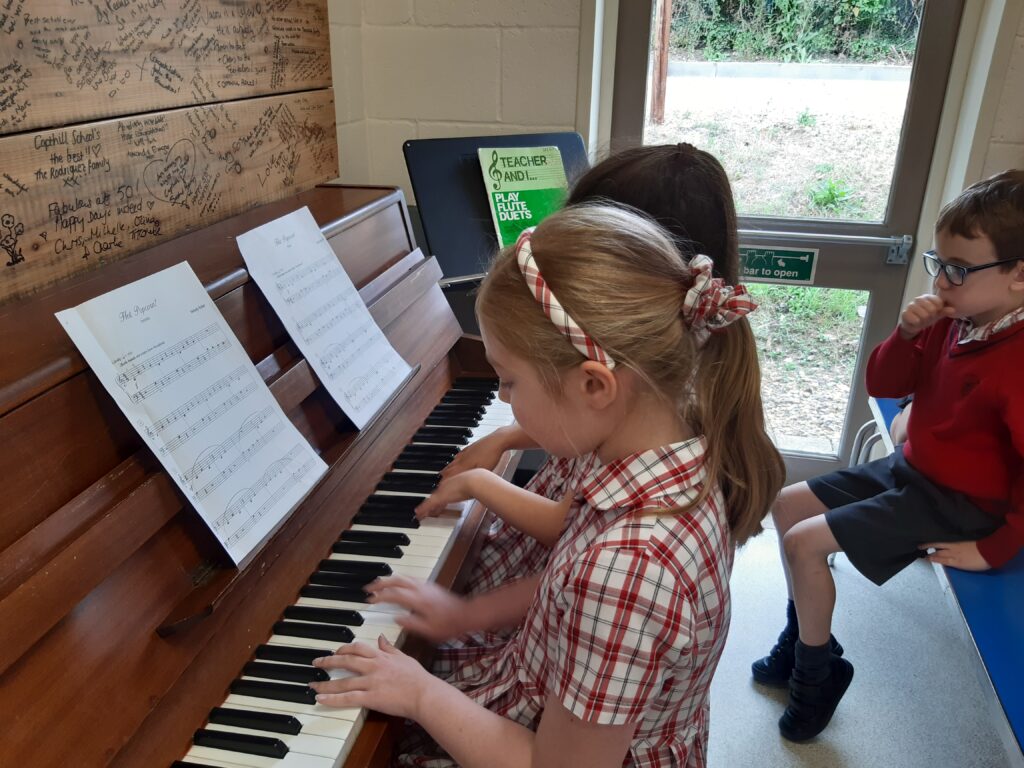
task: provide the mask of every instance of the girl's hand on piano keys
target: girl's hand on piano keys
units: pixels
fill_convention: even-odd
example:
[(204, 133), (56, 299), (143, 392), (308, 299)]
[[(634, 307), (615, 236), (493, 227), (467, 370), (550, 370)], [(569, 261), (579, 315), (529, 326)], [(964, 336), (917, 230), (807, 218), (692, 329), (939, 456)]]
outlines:
[(361, 707), (404, 718), (419, 719), (421, 694), (434, 678), (420, 663), (397, 649), (381, 634), (375, 646), (367, 643), (353, 643), (340, 649), (333, 655), (314, 659), (314, 666), (324, 669), (340, 669), (352, 672), (355, 676), (309, 684), (317, 693), (317, 703), (333, 707)]
[(510, 443), (510, 438), (518, 428), (517, 424), (512, 426), (500, 428), (483, 438), (463, 448), (449, 464), (440, 473), (443, 479), (452, 478), (468, 470), (479, 468), (492, 471), (497, 466), (505, 452), (513, 447)]
[(396, 617), (396, 623), (411, 632), (438, 643), (452, 640), (477, 627), (470, 626), (470, 613), (467, 600), (432, 582), (422, 582), (405, 576), (392, 576), (378, 579), (366, 586), (370, 604), (383, 603), (394, 604), (411, 612), (407, 615)]
[(476, 483), (480, 481), (483, 476), (494, 476), (489, 470), (476, 468), (468, 470), (449, 478), (443, 480), (429, 497), (416, 507), (415, 512), (419, 519), (437, 516), (443, 513), (449, 505), (467, 500), (475, 497)]

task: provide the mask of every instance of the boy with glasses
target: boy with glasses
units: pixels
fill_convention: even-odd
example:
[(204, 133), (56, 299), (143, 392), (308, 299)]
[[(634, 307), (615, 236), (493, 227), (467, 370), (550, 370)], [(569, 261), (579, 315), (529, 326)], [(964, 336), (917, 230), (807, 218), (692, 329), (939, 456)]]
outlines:
[(840, 656), (830, 629), (836, 590), (825, 558), (843, 550), (857, 569), (879, 586), (919, 557), (965, 570), (985, 570), (1006, 564), (1024, 545), (1024, 170), (1004, 172), (974, 185), (941, 210), (935, 229), (936, 250), (923, 254), (927, 272), (934, 276), (933, 293), (916, 298), (903, 310), (897, 329), (870, 355), (866, 389), (875, 397), (914, 396), (906, 441), (890, 457), (784, 488), (773, 509), (790, 599), (787, 625), (771, 653), (751, 666), (756, 681), (789, 686), (789, 703), (778, 724), (783, 737), (797, 742), (814, 737), (825, 728), (854, 675), (852, 663)]

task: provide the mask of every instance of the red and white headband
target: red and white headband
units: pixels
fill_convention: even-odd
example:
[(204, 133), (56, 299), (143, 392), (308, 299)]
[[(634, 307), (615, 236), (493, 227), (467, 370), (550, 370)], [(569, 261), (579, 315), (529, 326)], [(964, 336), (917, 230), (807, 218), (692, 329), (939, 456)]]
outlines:
[(564, 309), (542, 276), (532, 255), (530, 239), (534, 228), (528, 228), (521, 233), (515, 246), (518, 265), (529, 288), (547, 316), (555, 326), (572, 344), (577, 350), (587, 358), (601, 363), (610, 369), (614, 368), (615, 362), (579, 325)]
[[(723, 279), (713, 277), (713, 261), (705, 255), (698, 255), (688, 263), (694, 274), (694, 282), (685, 295), (682, 310), (684, 322), (694, 335), (699, 346), (703, 346), (712, 333), (719, 331), (756, 309), (757, 305), (743, 286), (727, 286)], [(517, 262), (526, 283), (548, 318), (576, 349), (588, 359), (600, 362), (610, 369), (615, 368), (615, 361), (564, 309), (541, 274), (533, 257), (530, 239), (534, 228), (528, 228), (520, 234), (515, 247)]]

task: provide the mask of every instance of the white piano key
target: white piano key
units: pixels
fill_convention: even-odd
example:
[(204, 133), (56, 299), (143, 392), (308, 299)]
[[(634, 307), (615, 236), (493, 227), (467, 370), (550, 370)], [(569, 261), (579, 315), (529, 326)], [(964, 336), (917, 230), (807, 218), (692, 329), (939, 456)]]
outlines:
[[(322, 639), (273, 634), (269, 642), (273, 644), (314, 649), (335, 649), (343, 647), (346, 643), (334, 643)], [(360, 627), (351, 628), (357, 642), (376, 642), (377, 634), (384, 634), (389, 641), (395, 644), (401, 631), (397, 628), (383, 628), (362, 632)]]
[(341, 750), (343, 739), (313, 735), (307, 733), (289, 734), (259, 729), (253, 729), (215, 723), (206, 723), (204, 729), (267, 737), (279, 739), (293, 752), (334, 759)]
[(210, 759), (222, 761), (226, 766), (243, 766), (247, 768), (336, 768), (334, 759), (294, 752), (290, 752), (281, 759), (193, 745), (185, 756), (185, 760), (193, 760), (201, 763)]
[(375, 612), (382, 613), (384, 612), (398, 614), (399, 613), (407, 613), (407, 611), (397, 606), (385, 604), (376, 604), (362, 603), (350, 601), (343, 601), (329, 600), (320, 598), (300, 597), (300, 604), (316, 607), (333, 608), (353, 610), (362, 612), (370, 608)]

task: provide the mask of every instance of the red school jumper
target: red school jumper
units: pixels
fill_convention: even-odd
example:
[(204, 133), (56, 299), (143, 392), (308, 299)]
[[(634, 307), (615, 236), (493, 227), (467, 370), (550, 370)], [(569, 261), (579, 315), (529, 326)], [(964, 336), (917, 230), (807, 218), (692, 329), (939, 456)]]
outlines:
[(946, 318), (907, 342), (897, 330), (874, 350), (869, 361), (866, 380), (868, 393), (875, 397), (901, 397), (914, 394), (904, 455), (910, 464), (933, 482), (963, 494), (983, 510), (1004, 521), (997, 530), (977, 543), (981, 555), (993, 568), (1007, 563), (1024, 545), (1024, 322), (1018, 322), (986, 339), (959, 343), (961, 322)]

